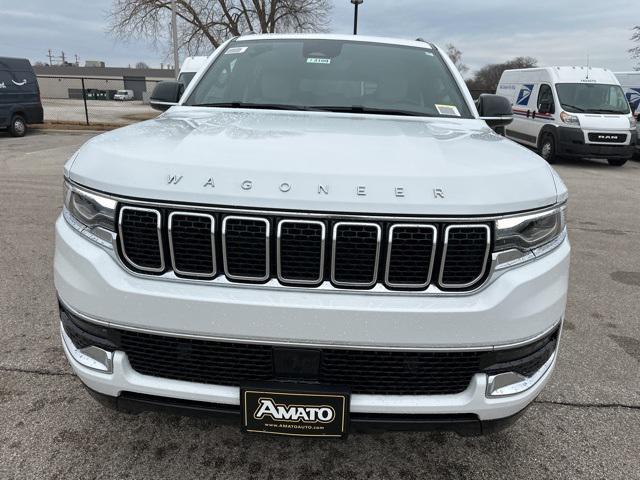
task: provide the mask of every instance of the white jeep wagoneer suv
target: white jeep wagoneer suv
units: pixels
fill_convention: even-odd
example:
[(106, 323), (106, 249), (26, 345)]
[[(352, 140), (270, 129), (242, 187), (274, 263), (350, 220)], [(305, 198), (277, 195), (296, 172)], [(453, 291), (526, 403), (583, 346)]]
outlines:
[(475, 105), (459, 73), (441, 50), (428, 42), (331, 35), (253, 35), (232, 39), (219, 48), (183, 93), (180, 83), (164, 82), (155, 89), (151, 104), (165, 112), (157, 118), (96, 136), (73, 155), (64, 168), (64, 209), (56, 225), (55, 283), (59, 299), (62, 342), (70, 364), (89, 391), (106, 404), (128, 412), (158, 408), (233, 418), (244, 431), (341, 438), (351, 429), (448, 429), (468, 434), (488, 433), (516, 418), (542, 390), (555, 365), (566, 302), (570, 251), (565, 222), (566, 187), (550, 166), (536, 154), (492, 132), (512, 119), (508, 100), (486, 94)]

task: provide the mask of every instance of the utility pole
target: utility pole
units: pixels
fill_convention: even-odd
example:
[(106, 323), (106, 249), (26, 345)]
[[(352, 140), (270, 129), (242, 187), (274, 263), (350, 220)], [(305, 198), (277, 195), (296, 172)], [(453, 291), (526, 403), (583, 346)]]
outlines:
[(177, 80), (179, 71), (179, 57), (177, 41), (177, 29), (176, 6), (176, 0), (172, 0), (172, 39), (173, 45), (174, 67), (174, 71), (176, 80)]
[(48, 55), (47, 55), (49, 59), (49, 65), (51, 66), (53, 65), (53, 61), (52, 59), (53, 57), (51, 49), (48, 49)]
[(361, 5), (362, 4), (364, 0), (351, 0), (351, 2), (354, 6), (354, 29), (353, 34), (357, 36), (358, 24), (358, 13), (359, 5)]

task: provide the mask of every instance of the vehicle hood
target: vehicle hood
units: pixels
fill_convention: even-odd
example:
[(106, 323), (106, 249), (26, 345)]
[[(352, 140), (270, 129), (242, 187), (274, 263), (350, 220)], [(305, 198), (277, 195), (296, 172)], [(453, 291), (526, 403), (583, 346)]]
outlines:
[(443, 119), (330, 113), (174, 107), (156, 119), (136, 124), (97, 136), (84, 145), (66, 167), (66, 174), (72, 181), (102, 191), (129, 197), (224, 206), (361, 213), (448, 215), (496, 214), (532, 209), (556, 203), (557, 193), (551, 168), (538, 155), (495, 134), (481, 120)]
[(596, 114), (580, 113), (572, 114), (577, 116), (580, 122), (580, 127), (585, 130), (614, 131), (630, 131), (629, 115)]

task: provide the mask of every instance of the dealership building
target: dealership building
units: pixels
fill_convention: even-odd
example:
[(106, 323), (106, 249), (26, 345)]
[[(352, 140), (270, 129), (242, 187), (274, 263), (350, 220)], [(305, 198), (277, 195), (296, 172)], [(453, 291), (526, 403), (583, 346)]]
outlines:
[(174, 69), (126, 68), (103, 67), (97, 66), (86, 67), (72, 66), (34, 66), (34, 70), (38, 79), (42, 98), (62, 99), (71, 98), (82, 98), (83, 82), (89, 98), (104, 99), (111, 99), (117, 90), (127, 89), (134, 91), (134, 99), (143, 100), (152, 92), (154, 87), (158, 82), (175, 78)]

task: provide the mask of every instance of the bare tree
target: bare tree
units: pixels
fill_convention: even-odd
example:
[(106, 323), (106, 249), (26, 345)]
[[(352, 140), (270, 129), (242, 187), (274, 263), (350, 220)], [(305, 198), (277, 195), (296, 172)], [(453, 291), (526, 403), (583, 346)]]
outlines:
[[(639, 45), (632, 48), (628, 51), (630, 52), (632, 57), (640, 62), (640, 25), (633, 27), (633, 34), (631, 40), (638, 43)], [(635, 69), (640, 71), (640, 64), (639, 62)]]
[(142, 61), (140, 61), (136, 63), (135, 66), (136, 69), (147, 69), (149, 68), (148, 64)]
[(537, 66), (537, 59), (530, 57), (518, 57), (503, 63), (487, 65), (476, 72), (471, 80), (467, 81), (468, 87), (472, 90), (491, 92), (495, 92), (497, 88), (500, 79), (504, 71), (509, 69), (530, 68)]
[[(179, 21), (178, 34), (178, 45), (190, 54), (201, 52), (209, 52), (231, 37), (250, 33), (301, 32), (326, 31), (332, 6), (331, 0), (176, 0), (176, 13)], [(171, 0), (113, 0), (112, 10), (109, 16), (111, 32), (120, 37), (147, 38), (157, 45), (166, 43), (171, 12)]]
[(446, 52), (449, 57), (456, 67), (461, 74), (463, 75), (469, 71), (469, 67), (462, 62), (462, 53), (455, 45), (451, 44), (446, 44)]

